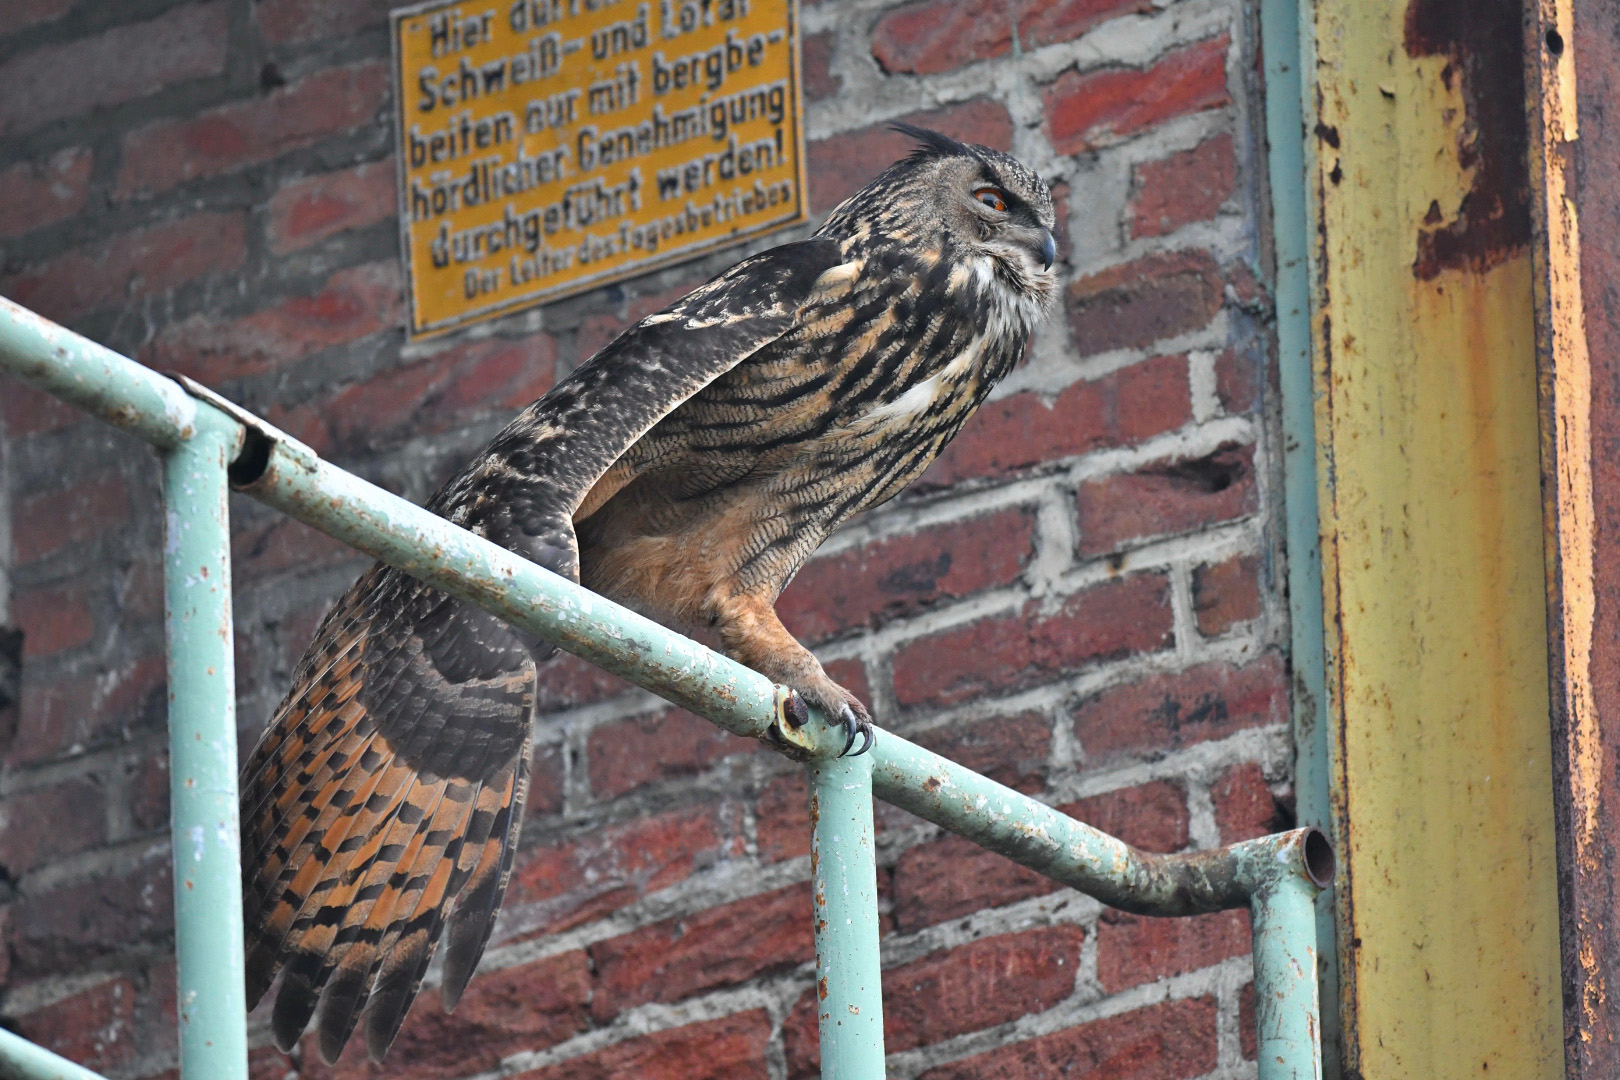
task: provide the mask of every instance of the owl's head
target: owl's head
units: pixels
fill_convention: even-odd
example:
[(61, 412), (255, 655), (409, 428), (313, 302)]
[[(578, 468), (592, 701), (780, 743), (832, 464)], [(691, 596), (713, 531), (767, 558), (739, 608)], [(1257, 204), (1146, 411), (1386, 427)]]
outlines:
[(1054, 211), (1049, 186), (1016, 158), (987, 147), (961, 142), (931, 130), (896, 121), (890, 127), (918, 141), (912, 154), (892, 164), (871, 184), (833, 211), (822, 231), (837, 233), (869, 232), (924, 245), (941, 244), (948, 258), (967, 261), (989, 270), (1010, 290), (1043, 304), (1056, 293)]

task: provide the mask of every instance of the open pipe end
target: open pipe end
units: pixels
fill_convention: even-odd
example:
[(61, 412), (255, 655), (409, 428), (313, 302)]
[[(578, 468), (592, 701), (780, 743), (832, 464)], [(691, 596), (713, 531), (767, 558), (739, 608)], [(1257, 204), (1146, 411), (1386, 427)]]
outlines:
[(240, 451), (227, 467), (228, 478), (232, 487), (237, 490), (243, 490), (261, 478), (268, 468), (274, 443), (271, 438), (255, 426), (245, 425), (243, 429), (243, 439)]
[(1306, 831), (1302, 845), (1304, 867), (1308, 876), (1320, 888), (1327, 889), (1332, 883), (1336, 873), (1336, 857), (1332, 844), (1322, 830), (1310, 826)]

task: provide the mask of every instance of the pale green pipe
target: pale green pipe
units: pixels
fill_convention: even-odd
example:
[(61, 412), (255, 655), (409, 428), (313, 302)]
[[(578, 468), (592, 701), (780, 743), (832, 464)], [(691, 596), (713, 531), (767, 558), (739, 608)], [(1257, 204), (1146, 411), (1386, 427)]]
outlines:
[(872, 764), (869, 756), (820, 760), (809, 765), (812, 842), (813, 915), (817, 960), (816, 996), (822, 1080), (877, 1080), (885, 1075), (880, 956), (872, 800)]
[[(1328, 731), (1323, 591), (1318, 494), (1319, 483), (1311, 322), (1310, 217), (1307, 208), (1307, 156), (1315, 142), (1305, 134), (1306, 101), (1316, 90), (1309, 63), (1311, 40), (1301, 35), (1301, 10), (1308, 16), (1312, 0), (1261, 0), (1260, 15), (1266, 82), (1265, 109), (1275, 265), (1274, 295), (1282, 442), (1285, 541), (1291, 648), (1294, 773), (1298, 822), (1333, 834), (1335, 825), (1330, 793), (1331, 758)], [(1340, 1022), (1336, 949), (1332, 947), (1336, 927), (1332, 890), (1324, 890), (1317, 902), (1317, 935), (1326, 946), (1319, 950), (1323, 1055), (1328, 1076), (1338, 1075)]]
[(139, 437), (163, 450), (181, 444), (193, 431), (198, 403), (173, 381), (0, 296), (0, 327), (3, 331), (4, 368), (21, 379)]
[(9, 1031), (0, 1028), (0, 1077), (4, 1080), (106, 1080), (102, 1076), (55, 1054)]
[(227, 467), (241, 439), (238, 425), (209, 408), (198, 409), (195, 433), (164, 455), (164, 545), (169, 702), (170, 760), (180, 1065), (184, 1080), (247, 1080), (243, 919), (240, 870), (234, 659), (231, 597)]
[(1256, 973), (1255, 1018), (1260, 1080), (1319, 1080), (1323, 1077), (1315, 903), (1319, 886), (1302, 873), (1282, 872), (1256, 889), (1251, 903), (1252, 949)]

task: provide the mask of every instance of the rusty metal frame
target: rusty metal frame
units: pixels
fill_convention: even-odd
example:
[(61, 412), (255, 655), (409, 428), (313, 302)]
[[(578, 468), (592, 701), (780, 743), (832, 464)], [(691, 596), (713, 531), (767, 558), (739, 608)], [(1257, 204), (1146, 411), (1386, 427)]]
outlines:
[(1620, 429), (1620, 315), (1614, 308), (1620, 277), (1620, 130), (1612, 117), (1620, 92), (1620, 11), (1612, 3), (1583, 0), (1538, 0), (1527, 5), (1524, 44), (1529, 125), (1537, 352), (1542, 424), (1542, 458), (1562, 966), (1565, 1070), (1570, 1080), (1607, 1080), (1620, 1074), (1620, 1002), (1613, 983), (1620, 977), (1620, 855), (1615, 838), (1620, 835), (1620, 536), (1620, 460), (1615, 453)]
[[(822, 1072), (827, 1080), (872, 1080), (885, 1074), (872, 810), (875, 795), (1058, 881), (1133, 913), (1171, 916), (1247, 907), (1252, 915), (1261, 1080), (1317, 1080), (1321, 1075), (1314, 901), (1333, 876), (1333, 849), (1321, 832), (1309, 827), (1193, 854), (1159, 855), (1144, 852), (891, 733), (881, 732), (870, 755), (845, 759), (843, 728), (816, 714), (800, 728), (786, 722), (787, 688), (323, 461), (303, 445), (190, 380), (172, 381), (0, 297), (0, 368), (160, 447), (167, 459), (171, 714), (175, 758), (173, 848), (179, 900), (206, 884), (208, 904), (177, 904), (182, 1075), (190, 1080), (244, 1080), (247, 1071), (242, 984), (242, 926), (236, 846), (236, 748), (217, 728), (232, 729), (226, 480), (234, 488), (741, 734), (805, 763), (810, 771)], [(24, 1078), (94, 1075), (0, 1032), (0, 1069)]]

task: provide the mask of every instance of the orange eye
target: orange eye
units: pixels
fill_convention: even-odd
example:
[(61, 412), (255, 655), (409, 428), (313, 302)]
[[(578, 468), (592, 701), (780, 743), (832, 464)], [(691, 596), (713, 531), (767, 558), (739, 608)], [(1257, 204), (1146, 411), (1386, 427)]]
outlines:
[(974, 192), (975, 199), (999, 212), (1007, 212), (1007, 205), (1003, 193), (995, 187), (983, 187)]

